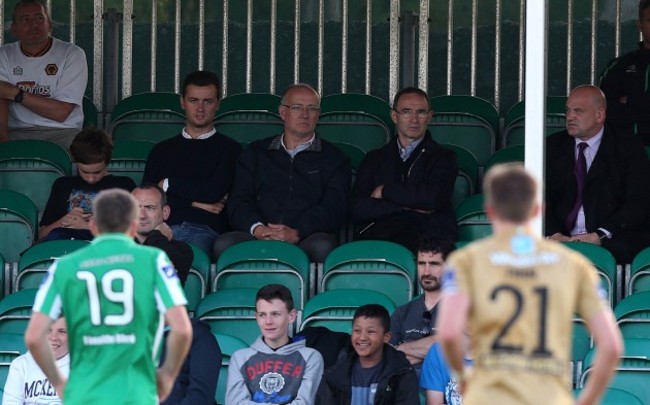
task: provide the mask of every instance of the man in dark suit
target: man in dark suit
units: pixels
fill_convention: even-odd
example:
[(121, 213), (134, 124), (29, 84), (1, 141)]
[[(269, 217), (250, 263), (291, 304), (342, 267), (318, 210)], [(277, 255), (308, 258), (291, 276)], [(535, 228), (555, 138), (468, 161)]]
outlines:
[(566, 107), (566, 130), (548, 137), (546, 141), (546, 208), (545, 233), (552, 239), (560, 241), (578, 241), (601, 245), (611, 251), (619, 263), (629, 263), (640, 250), (650, 245), (650, 189), (647, 177), (650, 173), (650, 164), (641, 140), (637, 137), (614, 133), (611, 129), (604, 126), (606, 111), (605, 95), (595, 86), (583, 85), (575, 88), (568, 97)]

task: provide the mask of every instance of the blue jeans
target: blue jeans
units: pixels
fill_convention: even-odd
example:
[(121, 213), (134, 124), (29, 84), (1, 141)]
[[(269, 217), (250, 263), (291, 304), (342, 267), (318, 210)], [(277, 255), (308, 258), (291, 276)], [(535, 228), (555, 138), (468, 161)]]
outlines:
[(212, 257), (213, 246), (219, 234), (207, 225), (188, 222), (185, 221), (180, 224), (171, 225), (173, 236), (174, 239), (193, 244), (206, 252), (208, 257)]

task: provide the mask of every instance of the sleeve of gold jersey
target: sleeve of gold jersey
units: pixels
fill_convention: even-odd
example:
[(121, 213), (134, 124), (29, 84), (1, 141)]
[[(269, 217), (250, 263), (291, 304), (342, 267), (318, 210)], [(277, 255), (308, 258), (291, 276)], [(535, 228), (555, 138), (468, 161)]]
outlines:
[(471, 285), (470, 281), (471, 277), (470, 271), (471, 267), (471, 256), (468, 252), (467, 248), (452, 252), (446, 261), (442, 284), (443, 292), (450, 293), (462, 292), (471, 296)]
[(577, 286), (578, 290), (577, 301), (577, 311), (582, 319), (589, 319), (595, 314), (604, 309), (608, 309), (607, 294), (601, 284), (600, 279), (594, 266), (586, 259), (578, 255), (573, 262), (579, 275), (579, 278)]

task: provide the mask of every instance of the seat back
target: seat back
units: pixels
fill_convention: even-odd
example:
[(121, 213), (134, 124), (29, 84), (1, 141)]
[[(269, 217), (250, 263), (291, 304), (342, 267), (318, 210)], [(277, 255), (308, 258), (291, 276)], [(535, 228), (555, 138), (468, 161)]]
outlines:
[(87, 246), (90, 242), (83, 240), (55, 240), (38, 243), (26, 250), (21, 257), (18, 263), (17, 274), (12, 284), (14, 292), (19, 290), (35, 288), (39, 287), (48, 269), (55, 260), (82, 247)]
[(132, 140), (118, 140), (114, 142), (113, 149), (112, 158), (108, 166), (108, 172), (116, 175), (127, 176), (134, 180), (135, 184), (141, 184), (146, 162), (150, 152), (156, 143), (150, 141)]
[(572, 347), (570, 361), (572, 376), (572, 382), (576, 387), (583, 370), (583, 360), (588, 352), (593, 346), (592, 337), (583, 319), (574, 316), (573, 322), (572, 339)]
[(353, 316), (356, 309), (360, 306), (368, 304), (378, 304), (384, 306), (391, 314), (395, 309), (395, 303), (386, 295), (376, 291), (363, 289), (339, 289), (325, 291), (318, 294), (313, 297), (307, 302), (303, 311), (302, 318), (299, 329), (302, 330), (308, 326), (314, 327), (319, 326), (323, 326), (333, 331), (351, 333)]
[(0, 242), (0, 254), (9, 262), (18, 262), (21, 253), (33, 244), (36, 239), (38, 226), (38, 210), (34, 203), (25, 195), (9, 190), (0, 190)]
[(365, 156), (366, 152), (358, 146), (347, 142), (332, 142), (335, 146), (349, 157), (353, 174), (354, 177), (358, 169)]
[(378, 97), (366, 94), (354, 93), (344, 93), (340, 94), (333, 94), (322, 97), (321, 104), (322, 113), (338, 111), (359, 111), (374, 115), (381, 120), (392, 133), (394, 124), (391, 117), (389, 104), (384, 100)]
[(484, 210), (482, 194), (475, 194), (470, 197), (459, 204), (455, 211), (459, 235), (458, 240), (462, 242), (470, 242), (491, 235), (492, 231), (491, 224)]
[(618, 284), (617, 280), (622, 277), (619, 273), (614, 256), (606, 249), (600, 246), (590, 243), (568, 242), (564, 242), (565, 246), (579, 252), (589, 259), (596, 268), (603, 287), (607, 292), (610, 305), (613, 309), (620, 295), (618, 291)]
[(477, 97), (462, 95), (446, 95), (431, 98), (431, 104), (434, 114), (429, 124), (429, 129), (435, 141), (444, 144), (451, 144), (463, 147), (471, 152), (476, 156), (479, 166), (483, 167), (491, 154), (495, 151), (497, 135), (499, 130), (499, 118), (495, 107), (487, 101)]
[(631, 264), (630, 271), (630, 275), (627, 279), (626, 295), (635, 294), (641, 292), (650, 291), (650, 247), (643, 250), (636, 255)]
[(146, 92), (144, 93), (135, 94), (121, 100), (115, 105), (111, 113), (113, 122), (118, 117), (124, 114), (135, 111), (146, 110), (174, 111), (181, 114), (185, 114), (180, 104), (180, 95), (175, 93), (165, 92)]
[(47, 141), (37, 140), (14, 140), (0, 144), (0, 189), (5, 189), (15, 191), (25, 195), (31, 199), (37, 207), (39, 212), (43, 212), (50, 194), (52, 185), (58, 177), (70, 176), (72, 165), (70, 156), (63, 148), (56, 144)]
[(524, 163), (525, 157), (525, 153), (523, 144), (519, 145), (514, 145), (503, 148), (498, 150), (489, 157), (486, 163), (485, 168), (485, 173), (492, 167), (498, 164), (511, 163)]
[(208, 290), (208, 286), (210, 281), (211, 262), (209, 257), (205, 251), (192, 244), (190, 244), (194, 254), (192, 264), (190, 268), (189, 273), (184, 286), (184, 290), (188, 303), (187, 308), (190, 313), (194, 313), (199, 303), (205, 296)]
[[(600, 405), (645, 405), (638, 397), (631, 393), (627, 391), (621, 389), (613, 388), (607, 388), (603, 395), (601, 399)], [(582, 389), (575, 389), (574, 392), (574, 398), (578, 398), (582, 392)]]
[[(517, 145), (523, 145), (525, 140), (525, 102), (521, 101), (510, 108), (506, 114), (505, 121), (505, 126), (502, 138), (502, 147)], [(565, 129), (565, 120), (566, 96), (547, 96), (546, 101), (545, 136), (548, 136), (554, 133)]]
[(86, 96), (83, 97), (82, 107), (84, 116), (84, 120), (83, 124), (84, 128), (89, 127), (96, 127), (98, 124), (98, 118), (99, 114), (97, 108), (92, 100)]
[(380, 148), (390, 141), (390, 131), (383, 121), (374, 115), (358, 111), (332, 111), (320, 115), (316, 130), (317, 134), (322, 138), (331, 142), (344, 142), (355, 146), (362, 150), (366, 153), (372, 150)]
[(650, 292), (640, 292), (623, 298), (614, 308), (614, 314), (623, 337), (628, 338), (643, 338), (650, 339), (650, 306), (647, 304), (650, 303)]
[(474, 194), (478, 189), (479, 168), (477, 159), (471, 152), (461, 146), (453, 145), (444, 145), (444, 147), (452, 150), (456, 154), (458, 163), (458, 172), (456, 179), (452, 196), (452, 203), (455, 208), (462, 202)]
[(380, 291), (387, 296), (397, 305), (405, 304), (412, 299), (417, 275), (415, 260), (411, 251), (400, 245), (391, 242), (370, 240), (350, 242), (336, 248), (327, 255), (323, 267), (323, 276), (319, 283), (318, 292), (342, 289), (356, 288)]
[(261, 334), (256, 319), (255, 299), (258, 288), (250, 288), (248, 289), (228, 289), (222, 290), (206, 295), (198, 305), (194, 316), (207, 323), (210, 327), (213, 333), (228, 334), (239, 338), (249, 345)]
[(277, 113), (281, 100), (280, 96), (274, 94), (262, 93), (243, 93), (239, 94), (229, 95), (220, 101), (218, 113), (221, 114), (233, 111), (259, 110)]
[(24, 343), (24, 338), (22, 334), (0, 333), (0, 403), (3, 401), (4, 389), (10, 366), (12, 361), (22, 354), (25, 354), (27, 350)]
[(185, 118), (184, 114), (174, 111), (166, 110), (143, 109), (141, 110), (127, 112), (114, 118), (111, 122), (107, 131), (111, 134), (114, 141), (131, 140), (135, 140), (148, 141), (156, 143), (180, 134), (185, 125)]
[(222, 356), (222, 362), (219, 374), (217, 389), (215, 395), (216, 402), (221, 405), (225, 404), (225, 396), (227, 387), (228, 367), (231, 356), (238, 350), (247, 348), (249, 345), (241, 339), (230, 335), (218, 333), (214, 333), (215, 338), (216, 338), (220, 348)]
[(32, 309), (37, 289), (26, 289), (15, 292), (3, 298), (0, 302), (0, 334), (5, 333), (24, 334), (31, 316)]
[(292, 292), (295, 308), (299, 310), (303, 308), (309, 292), (310, 268), (309, 258), (303, 250), (289, 243), (278, 241), (261, 241), (255, 240), (238, 243), (225, 250), (218, 258), (216, 266), (216, 275), (213, 286), (212, 291), (218, 291), (236, 288), (258, 288), (266, 284), (276, 283), (284, 285)]
[(257, 140), (268, 138), (282, 134), (284, 130), (284, 126), (283, 122), (277, 113), (264, 110), (235, 110), (226, 112), (220, 112), (215, 119), (215, 127), (217, 131), (235, 140), (243, 145), (246, 145)]

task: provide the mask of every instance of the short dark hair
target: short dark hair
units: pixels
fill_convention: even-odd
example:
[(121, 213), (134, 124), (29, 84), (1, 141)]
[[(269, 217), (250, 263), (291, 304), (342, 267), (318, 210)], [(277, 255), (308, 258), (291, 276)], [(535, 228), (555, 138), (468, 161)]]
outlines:
[(639, 3), (639, 20), (642, 20), (643, 16), (643, 13), (646, 8), (650, 7), (650, 0), (640, 0)]
[(444, 238), (440, 238), (428, 235), (422, 235), (417, 242), (415, 254), (416, 255), (421, 252), (432, 253), (440, 253), (444, 261), (450, 252), (454, 250), (455, 246), (450, 240)]
[(45, 4), (40, 0), (20, 0), (14, 5), (12, 17), (12, 22), (16, 22), (16, 20), (18, 9), (26, 5), (40, 5), (43, 9), (47, 18), (50, 22), (51, 24), (51, 19), (48, 13), (48, 10)]
[(216, 87), (217, 93), (217, 100), (221, 99), (222, 88), (221, 87), (221, 82), (219, 78), (216, 73), (209, 71), (194, 71), (186, 76), (183, 82), (181, 93), (182, 96), (184, 96), (189, 85), (193, 85), (203, 87), (212, 85)]
[(522, 223), (529, 219), (534, 205), (537, 191), (537, 186), (535, 181), (531, 175), (527, 172), (522, 164), (518, 163), (508, 163), (495, 166), (486, 173), (483, 189), (485, 197), (485, 204), (491, 206), (494, 210), (495, 214), (501, 219), (517, 223)]
[(164, 207), (168, 205), (168, 201), (167, 198), (166, 193), (161, 187), (154, 183), (145, 182), (135, 188), (137, 189), (144, 190), (150, 190), (152, 189), (157, 191), (160, 195), (160, 199), (161, 207)]
[(421, 96), (425, 98), (430, 110), (431, 106), (429, 99), (429, 97), (425, 91), (415, 87), (406, 87), (398, 92), (394, 97), (392, 107), (392, 108), (396, 110), (399, 99), (403, 96), (409, 94), (416, 94)]
[(274, 299), (278, 299), (284, 302), (288, 311), (292, 311), (294, 308), (294, 303), (292, 295), (290, 290), (286, 286), (279, 284), (269, 284), (264, 286), (258, 290), (255, 301), (256, 303), (261, 300), (270, 301)]
[(354, 314), (353, 318), (353, 322), (358, 318), (362, 317), (379, 319), (382, 327), (385, 333), (390, 331), (391, 323), (391, 319), (387, 309), (381, 305), (377, 304), (366, 304), (358, 307)]
[(288, 93), (296, 89), (306, 89), (311, 91), (320, 98), (320, 95), (316, 89), (312, 86), (306, 83), (297, 83), (289, 85), (281, 94), (281, 99), (280, 103), (282, 104), (286, 104), (285, 102), (285, 98)]
[(107, 164), (111, 161), (113, 148), (112, 140), (109, 134), (103, 130), (95, 127), (89, 127), (84, 129), (76, 135), (70, 146), (70, 152), (75, 162), (83, 164), (94, 164), (102, 162)]
[(137, 218), (139, 210), (138, 203), (135, 199), (128, 191), (122, 189), (114, 188), (100, 191), (93, 201), (93, 217), (98, 229), (100, 233), (126, 233), (129, 229), (131, 225)]

